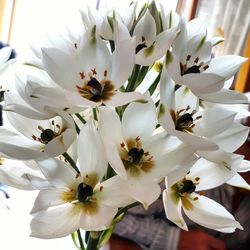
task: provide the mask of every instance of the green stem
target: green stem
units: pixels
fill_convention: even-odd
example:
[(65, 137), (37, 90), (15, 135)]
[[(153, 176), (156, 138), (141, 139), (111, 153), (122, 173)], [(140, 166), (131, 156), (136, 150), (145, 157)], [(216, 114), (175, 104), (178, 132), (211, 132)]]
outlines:
[(139, 205), (142, 203), (139, 202), (135, 202), (125, 207), (121, 208), (120, 208), (115, 217), (116, 218), (123, 213), (127, 212), (128, 209), (129, 211), (129, 209)]
[(67, 152), (66, 152), (62, 154), (67, 161), (67, 163), (68, 161), (73, 168), (74, 168), (77, 173), (80, 173), (80, 171), (79, 171), (77, 166), (76, 165), (74, 161)]
[(134, 90), (134, 86), (136, 82), (140, 69), (140, 65), (136, 64), (134, 67), (133, 71), (127, 86), (126, 91), (127, 92), (133, 91)]
[(111, 48), (111, 52), (113, 52), (115, 49), (115, 44), (113, 40), (109, 40), (110, 48)]
[(161, 74), (161, 72), (159, 72), (159, 73), (154, 81), (151, 85), (148, 90), (149, 90), (151, 96), (153, 94), (160, 80)]
[(74, 120), (75, 128), (78, 135), (80, 133), (80, 129), (75, 121)]
[(85, 119), (78, 113), (75, 114), (78, 119), (84, 124), (86, 123)]
[(135, 89), (139, 86), (145, 77), (149, 69), (149, 66), (143, 66), (140, 70), (140, 71), (137, 78), (134, 88)]
[(93, 116), (96, 121), (98, 121), (97, 113), (97, 109), (95, 108), (92, 109), (93, 113)]
[(85, 243), (87, 244), (90, 233), (90, 231), (86, 231), (85, 234)]
[(95, 238), (92, 237), (90, 233), (88, 240), (86, 250), (97, 250), (97, 246), (99, 241), (99, 237)]
[(84, 244), (82, 238), (81, 233), (79, 228), (77, 231), (77, 232), (79, 243), (82, 250), (85, 250)]

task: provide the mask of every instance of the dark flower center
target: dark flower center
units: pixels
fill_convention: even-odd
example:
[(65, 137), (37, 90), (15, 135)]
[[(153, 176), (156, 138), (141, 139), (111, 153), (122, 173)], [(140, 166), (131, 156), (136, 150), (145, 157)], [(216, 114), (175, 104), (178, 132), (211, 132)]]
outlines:
[(147, 48), (147, 45), (144, 43), (140, 43), (142, 44), (138, 44), (135, 49), (135, 52), (136, 54), (140, 51), (145, 48)]
[(56, 137), (56, 136), (53, 130), (49, 129), (45, 129), (41, 134), (40, 137), (43, 143), (47, 144), (48, 143)]
[(192, 182), (194, 181), (188, 180), (184, 180), (180, 183), (178, 183), (177, 190), (178, 193), (180, 194), (189, 193), (193, 193), (195, 191), (196, 187), (194, 183)]
[(183, 72), (184, 76), (185, 74), (196, 73), (200, 73), (200, 66), (195, 65), (189, 68), (185, 71)]
[(128, 152), (128, 161), (129, 161), (134, 164), (139, 164), (144, 153), (144, 150), (143, 149), (133, 148)]
[(90, 100), (95, 101), (99, 101), (101, 99), (103, 88), (99, 81), (95, 78), (93, 76), (89, 82), (88, 80), (87, 86), (91, 87), (90, 88), (89, 90), (92, 95), (93, 95), (91, 99), (90, 97)]
[(190, 67), (188, 67), (188, 62), (190, 61), (191, 57), (191, 55), (188, 55), (186, 59), (186, 61), (183, 65), (183, 63), (180, 63), (181, 76), (182, 75), (184, 75), (192, 73), (200, 73), (205, 70), (209, 68), (209, 65), (205, 64), (204, 62), (200, 62), (200, 61), (199, 57), (196, 57), (194, 61), (193, 60), (194, 65)]
[(182, 131), (184, 129), (188, 128), (192, 125), (194, 120), (193, 119), (192, 114), (186, 113), (177, 118), (176, 127), (176, 129)]
[(93, 194), (93, 190), (92, 186), (88, 185), (84, 183), (80, 183), (78, 186), (77, 191), (77, 198), (79, 202), (84, 202), (89, 198), (87, 197), (91, 197)]

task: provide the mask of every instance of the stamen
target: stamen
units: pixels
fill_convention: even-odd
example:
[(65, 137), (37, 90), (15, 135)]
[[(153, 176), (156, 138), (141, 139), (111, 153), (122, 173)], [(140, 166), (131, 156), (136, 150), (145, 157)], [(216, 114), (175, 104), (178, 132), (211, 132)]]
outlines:
[(97, 75), (96, 69), (94, 68), (95, 69), (91, 69), (91, 71), (93, 75)]
[(194, 61), (196, 63), (198, 63), (199, 59), (199, 57), (196, 57)]
[(43, 132), (44, 131), (44, 127), (43, 129), (39, 124), (38, 129)]
[(85, 76), (84, 72), (79, 72), (81, 80), (82, 78), (82, 81), (85, 77)]

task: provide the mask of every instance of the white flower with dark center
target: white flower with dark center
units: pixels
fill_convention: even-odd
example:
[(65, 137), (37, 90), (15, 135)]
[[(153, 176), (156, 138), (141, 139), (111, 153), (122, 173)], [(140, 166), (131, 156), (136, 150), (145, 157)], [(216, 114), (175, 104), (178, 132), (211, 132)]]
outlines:
[(25, 65), (15, 65), (15, 82), (14, 86), (11, 86), (10, 91), (5, 93), (5, 101), (4, 110), (11, 111), (19, 114), (31, 119), (36, 119), (40, 120), (53, 118), (62, 112), (66, 111), (68, 113), (72, 114), (77, 113), (83, 111), (83, 108), (80, 108), (72, 104), (67, 98), (67, 92), (62, 88), (53, 82), (53, 81), (47, 74), (44, 70), (39, 69)]
[(225, 81), (232, 77), (239, 69), (240, 67), (247, 59), (236, 55), (229, 55), (212, 58), (211, 54), (212, 42), (206, 39), (206, 34), (199, 34), (189, 38), (188, 33), (189, 33), (187, 25), (183, 17), (180, 22), (180, 34), (173, 45), (172, 51), (168, 51), (166, 58), (166, 63), (165, 65), (168, 73), (175, 82), (177, 84), (186, 86), (191, 89), (193, 93), (197, 96), (206, 99), (206, 94), (217, 92), (223, 87)]
[(78, 54), (70, 55), (55, 48), (43, 48), (43, 61), (44, 67), (53, 80), (59, 85), (67, 91), (68, 100), (73, 104), (83, 107), (94, 107), (98, 105), (104, 104), (112, 106), (118, 106), (126, 104), (134, 100), (141, 98), (141, 94), (133, 92), (127, 93), (119, 92), (118, 89), (125, 83), (132, 71), (134, 63), (134, 40), (132, 39), (120, 42), (116, 47), (115, 51), (111, 54), (105, 42), (95, 36), (95, 28), (93, 32), (81, 48), (77, 48)]
[(188, 161), (194, 150), (187, 147), (178, 141), (176, 146), (176, 140), (169, 136), (167, 136), (165, 132), (153, 135), (156, 125), (156, 119), (155, 106), (151, 98), (147, 98), (148, 102), (143, 104), (141, 103), (132, 103), (126, 108), (121, 121), (115, 111), (106, 107), (100, 107), (99, 128), (105, 145), (106, 153), (109, 162), (112, 167), (121, 177), (121, 181), (126, 187), (127, 192), (132, 198), (141, 202), (146, 207), (159, 197), (160, 192), (160, 188), (157, 182), (160, 178), (165, 177), (168, 173), (177, 168), (180, 162)]
[(103, 230), (110, 226), (111, 222), (118, 210), (118, 207), (126, 205), (132, 200), (124, 195), (123, 187), (119, 184), (119, 180), (115, 177), (103, 182), (101, 181), (107, 169), (108, 164), (104, 152), (100, 137), (96, 129), (91, 122), (83, 126), (79, 136), (78, 145), (78, 153), (80, 169), (80, 173), (78, 173), (68, 164), (56, 159), (49, 159), (38, 162), (41, 170), (47, 179), (54, 187), (44, 188), (39, 193), (31, 213), (35, 215), (31, 222), (31, 236), (41, 238), (56, 238), (65, 236), (81, 228), (87, 231), (96, 231)]
[(222, 109), (218, 107), (203, 109), (199, 107), (198, 99), (194, 96), (190, 90), (183, 86), (175, 90), (175, 85), (164, 70), (162, 73), (160, 94), (161, 96), (161, 102), (159, 108), (159, 120), (161, 124), (168, 133), (174, 136), (176, 136), (185, 143), (199, 150), (215, 150), (219, 148), (210, 138), (224, 132), (228, 127), (232, 125), (236, 114), (237, 113)]
[(76, 133), (74, 123), (71, 117), (66, 113), (62, 113), (63, 117), (56, 117), (50, 120), (41, 120), (39, 121), (30, 119), (22, 116), (16, 113), (8, 112), (7, 115), (10, 123), (15, 130), (6, 129), (3, 127), (1, 128), (0, 143), (0, 151), (5, 157), (23, 160), (35, 159), (47, 157), (52, 157), (57, 156), (66, 152), (76, 138)]
[(136, 64), (147, 66), (153, 63), (157, 60), (164, 56), (167, 51), (170, 47), (176, 36), (177, 32), (176, 28), (172, 28), (164, 30), (164, 31), (157, 34), (155, 21), (153, 17), (148, 10), (147, 10), (143, 17), (139, 20), (134, 29), (133, 34), (136, 38), (135, 59)]
[[(182, 209), (186, 216), (196, 223), (208, 228), (216, 230), (220, 232), (229, 233), (234, 232), (236, 228), (243, 229), (241, 226), (227, 210), (223, 206), (209, 198), (195, 192), (198, 191), (199, 184), (203, 182), (204, 173), (203, 177), (199, 176), (195, 176), (194, 178), (188, 176), (174, 183), (173, 183), (171, 179), (166, 180), (167, 189), (163, 191), (163, 200), (166, 214), (168, 219), (184, 230), (188, 230), (186, 223), (182, 215)], [(204, 182), (212, 181), (212, 178), (207, 178)]]

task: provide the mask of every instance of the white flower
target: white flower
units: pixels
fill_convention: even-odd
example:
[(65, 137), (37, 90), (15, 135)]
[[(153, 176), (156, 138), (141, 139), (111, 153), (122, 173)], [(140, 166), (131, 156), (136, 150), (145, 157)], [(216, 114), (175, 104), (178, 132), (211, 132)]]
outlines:
[[(39, 169), (35, 169), (30, 167), (27, 162), (22, 162), (15, 160), (0, 158), (0, 182), (6, 185), (23, 190), (32, 190), (40, 188), (47, 186), (48, 188), (49, 183), (47, 182)], [(32, 178), (32, 183), (29, 178), (29, 177)]]
[(118, 89), (125, 83), (132, 71), (134, 63), (134, 40), (132, 39), (123, 41), (117, 45), (115, 51), (111, 54), (105, 42), (93, 34), (90, 36), (81, 48), (76, 48), (77, 52), (77, 55), (69, 55), (56, 48), (43, 48), (43, 61), (44, 67), (53, 80), (59, 85), (67, 91), (67, 96), (71, 103), (83, 107), (94, 107), (98, 105), (104, 104), (112, 106), (118, 106), (126, 104), (134, 100), (141, 98), (141, 94), (133, 92), (127, 93), (119, 92)]
[(197, 176), (195, 179), (187, 177), (179, 181), (174, 184), (168, 184), (167, 189), (163, 191), (163, 200), (166, 214), (168, 219), (184, 230), (188, 230), (186, 223), (182, 215), (182, 209), (187, 216), (193, 221), (205, 227), (216, 230), (220, 232), (229, 233), (234, 232), (236, 228), (243, 229), (241, 226), (227, 210), (221, 205), (213, 200), (206, 197), (195, 192), (199, 184), (203, 179)]
[(10, 91), (5, 93), (5, 101), (4, 110), (11, 111), (22, 115), (31, 119), (48, 119), (52, 118), (56, 116), (62, 112), (66, 112), (72, 114), (77, 113), (83, 111), (83, 108), (75, 107), (72, 103), (67, 97), (67, 92), (62, 88), (53, 82), (46, 72), (42, 70), (37, 68), (24, 65), (15, 65), (15, 74), (14, 83), (11, 87)]
[(109, 162), (113, 169), (122, 177), (121, 181), (126, 187), (127, 192), (132, 198), (141, 202), (146, 207), (156, 200), (160, 193), (160, 188), (157, 182), (160, 178), (165, 177), (168, 173), (177, 168), (179, 163), (185, 161), (193, 154), (194, 150), (184, 146), (179, 142), (175, 146), (176, 140), (163, 132), (163, 133), (153, 135), (156, 125), (156, 119), (155, 106), (152, 100), (147, 97), (148, 102), (143, 104), (141, 103), (132, 103), (126, 108), (121, 121), (115, 111), (106, 107), (100, 107), (99, 127), (105, 145), (106, 153)]
[(176, 36), (177, 32), (176, 28), (172, 28), (164, 30), (164, 31), (157, 34), (157, 29), (155, 21), (153, 17), (148, 10), (147, 10), (143, 17), (139, 20), (134, 29), (133, 34), (136, 38), (136, 46), (135, 51), (136, 55), (135, 60), (136, 64), (147, 66), (153, 63), (157, 60), (164, 56), (164, 55), (170, 47)]
[[(181, 32), (173, 45), (172, 52), (168, 51), (166, 58), (166, 67), (167, 71), (176, 84), (185, 85), (192, 90), (193, 93), (199, 97), (206, 100), (206, 94), (207, 94), (219, 91), (223, 86), (225, 81), (233, 76), (238, 71), (240, 67), (247, 59), (236, 55), (229, 55), (212, 58), (211, 55), (212, 44), (210, 40), (206, 40), (206, 36), (202, 33), (189, 38), (186, 21), (182, 18), (180, 22), (180, 28)], [(202, 97), (200, 97), (201, 93)]]
[(117, 211), (119, 206), (125, 205), (128, 199), (122, 195), (123, 189), (115, 177), (101, 183), (103, 176), (107, 169), (107, 162), (100, 137), (96, 129), (91, 122), (83, 126), (79, 136), (78, 147), (78, 153), (80, 168), (80, 173), (78, 173), (66, 163), (55, 159), (50, 159), (37, 162), (40, 166), (41, 170), (53, 187), (41, 190), (35, 202), (32, 212), (35, 215), (31, 222), (31, 236), (42, 238), (56, 238), (65, 236), (81, 228), (88, 231), (94, 231), (103, 230), (109, 226)]
[(8, 119), (10, 123), (16, 130), (5, 129), (4, 127), (1, 128), (0, 143), (0, 150), (1, 154), (8, 158), (12, 158), (21, 160), (25, 160), (36, 159), (46, 157), (52, 157), (57, 156), (66, 152), (75, 139), (76, 133), (73, 121), (71, 117), (66, 113), (62, 113), (63, 117), (56, 117), (51, 120), (33, 120), (22, 116), (16, 113), (11, 112), (7, 112)]
[(198, 100), (192, 92), (183, 85), (179, 89), (175, 90), (175, 85), (164, 70), (162, 74), (160, 96), (161, 94), (161, 103), (159, 107), (159, 121), (166, 131), (172, 135), (176, 136), (185, 143), (199, 150), (215, 150), (219, 148), (214, 141), (209, 138), (219, 135), (230, 127), (233, 123), (236, 113), (234, 112), (217, 107), (202, 109), (199, 105)]

